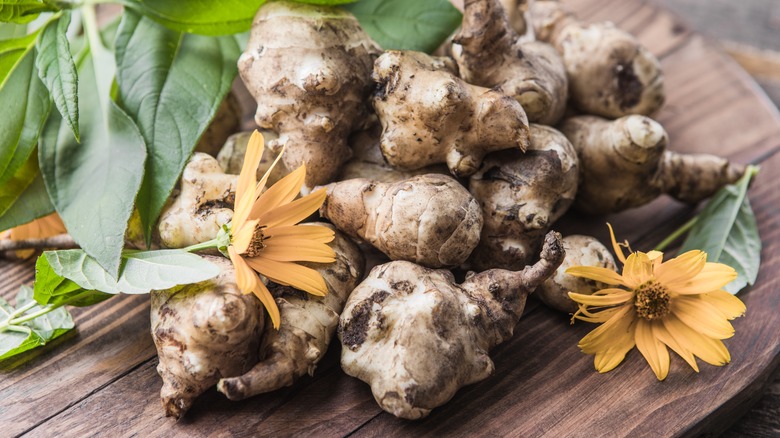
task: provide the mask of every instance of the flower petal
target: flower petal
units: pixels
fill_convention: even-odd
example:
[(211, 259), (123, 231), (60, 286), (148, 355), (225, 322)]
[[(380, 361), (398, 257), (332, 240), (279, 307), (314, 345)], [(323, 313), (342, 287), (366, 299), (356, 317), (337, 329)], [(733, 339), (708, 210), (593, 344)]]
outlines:
[[(613, 249), (618, 259), (621, 263), (625, 264), (626, 258), (622, 248), (616, 241), (615, 235), (611, 224), (607, 223), (609, 230)], [(625, 244), (627, 245), (627, 241)]]
[(623, 278), (629, 288), (635, 288), (648, 281), (653, 278), (653, 263), (645, 253), (639, 252), (631, 253), (626, 260), (622, 273)]
[(723, 290), (718, 290), (703, 294), (698, 295), (699, 298), (708, 302), (718, 309), (722, 313), (724, 317), (730, 320), (745, 314), (746, 308), (745, 304), (737, 297)]
[(715, 339), (725, 339), (734, 335), (734, 328), (717, 308), (708, 302), (699, 298), (698, 296), (681, 296), (673, 299), (671, 308), (672, 313), (684, 323), (694, 330), (705, 336)]
[(278, 329), (280, 325), (280, 311), (273, 297), (270, 292), (262, 281), (258, 281), (257, 288), (252, 291), (263, 304), (271, 319), (274, 328)]
[(626, 305), (620, 308), (611, 318), (582, 338), (578, 345), (584, 353), (590, 354), (594, 354), (616, 346), (616, 342), (624, 337), (627, 330), (635, 316), (632, 311), (632, 306)]
[(264, 140), (262, 135), (256, 129), (251, 136), (248, 142), (241, 171), (239, 175), (236, 193), (236, 201), (234, 210), (233, 225), (237, 228), (241, 228), (248, 217), (255, 197), (255, 190), (257, 168), (261, 160), (264, 148)]
[(270, 227), (276, 227), (296, 224), (309, 216), (318, 210), (325, 200), (327, 196), (326, 190), (323, 188), (287, 204), (279, 207), (258, 217), (260, 223)]
[(669, 315), (663, 319), (664, 326), (679, 344), (683, 348), (687, 350), (704, 361), (712, 365), (721, 366), (730, 362), (730, 356), (728, 351), (725, 346), (721, 341), (707, 337), (693, 330), (674, 315)]
[(304, 164), (297, 169), (287, 175), (277, 182), (262, 194), (255, 202), (249, 217), (260, 217), (278, 207), (290, 203), (299, 194), (307, 172)]
[(616, 285), (627, 286), (622, 276), (613, 270), (601, 267), (589, 266), (574, 266), (567, 269), (565, 273), (577, 277), (589, 279), (601, 282), (610, 285)]
[(637, 348), (647, 361), (659, 380), (664, 380), (669, 373), (670, 359), (669, 354), (665, 344), (660, 341), (655, 337), (653, 327), (656, 322), (639, 319), (636, 326), (635, 335), (635, 339)]
[(228, 251), (230, 259), (234, 266), (236, 275), (236, 282), (239, 289), (244, 293), (250, 293), (255, 287), (255, 283), (260, 281), (256, 274), (246, 262), (244, 258), (239, 255), (234, 247), (229, 246)]
[(692, 352), (682, 346), (669, 331), (666, 327), (665, 323), (661, 320), (661, 324), (653, 324), (653, 334), (657, 339), (665, 344), (674, 351), (681, 357), (698, 373), (699, 369), (695, 357)]
[(264, 235), (268, 238), (295, 236), (320, 243), (329, 243), (335, 238), (335, 232), (331, 229), (327, 227), (319, 225), (312, 225), (306, 224), (272, 227), (264, 229)]
[(684, 295), (699, 294), (721, 289), (727, 284), (737, 278), (737, 272), (729, 266), (719, 263), (706, 263), (701, 271), (694, 277), (677, 281), (672, 281), (664, 283), (673, 293)]
[(286, 237), (277, 237), (266, 240), (267, 245), (262, 251), (262, 256), (269, 259), (281, 262), (293, 262), (298, 261), (322, 263), (331, 263), (335, 261), (336, 254), (332, 248), (326, 244), (313, 241), (304, 238)]
[(634, 297), (634, 293), (626, 290), (614, 288), (603, 289), (591, 295), (569, 292), (568, 295), (574, 301), (585, 305), (601, 307), (611, 306), (625, 303)]
[(246, 259), (246, 261), (253, 269), (277, 283), (284, 285), (289, 285), (293, 287), (307, 292), (314, 295), (323, 296), (328, 293), (328, 288), (321, 274), (315, 270), (294, 263), (277, 261), (266, 258), (261, 254), (260, 256)]
[(680, 281), (684, 282), (689, 280), (701, 272), (705, 265), (707, 253), (697, 250), (692, 250), (667, 261), (661, 264), (655, 271), (655, 276), (658, 281), (663, 284), (667, 284)]

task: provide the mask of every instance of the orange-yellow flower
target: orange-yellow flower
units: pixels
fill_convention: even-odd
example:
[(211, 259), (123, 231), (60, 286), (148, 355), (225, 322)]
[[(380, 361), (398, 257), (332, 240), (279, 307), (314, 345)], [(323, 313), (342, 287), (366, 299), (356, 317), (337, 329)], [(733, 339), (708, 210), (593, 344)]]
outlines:
[(324, 279), (316, 270), (301, 265), (295, 262), (329, 263), (335, 261), (335, 252), (326, 244), (334, 239), (334, 232), (326, 227), (313, 225), (301, 226), (297, 224), (319, 209), (326, 197), (325, 189), (321, 189), (296, 200), (305, 179), (305, 166), (300, 167), (266, 190), (265, 185), (273, 165), (258, 182), (256, 178), (256, 171), (264, 150), (264, 139), (256, 130), (249, 140), (242, 169), (238, 180), (228, 253), (236, 271), (236, 282), (242, 293), (255, 293), (267, 310), (275, 328), (279, 328), (280, 316), (278, 308), (272, 296), (257, 274), (258, 273), (279, 284), (288, 285), (315, 295), (322, 296), (328, 292)]
[(668, 374), (670, 362), (667, 346), (682, 357), (695, 371), (699, 372), (695, 357), (713, 365), (722, 366), (730, 361), (729, 352), (721, 340), (732, 337), (735, 329), (728, 321), (744, 314), (746, 308), (740, 299), (721, 289), (737, 277), (736, 271), (727, 265), (706, 262), (707, 254), (697, 250), (689, 251), (665, 262), (661, 251), (633, 252), (626, 258), (610, 227), (613, 248), (619, 260), (624, 264), (622, 274), (601, 267), (579, 266), (569, 268), (566, 272), (572, 275), (602, 282), (610, 286), (591, 295), (570, 292), (569, 296), (578, 303), (579, 308), (572, 318), (602, 324), (583, 338), (578, 345), (584, 353), (595, 355), (594, 363), (598, 372), (608, 372), (622, 362), (626, 354), (635, 346), (647, 361), (659, 380), (663, 380)]
[[(56, 212), (52, 214), (39, 218), (30, 222), (5, 231), (0, 236), (1, 239), (20, 240), (47, 238), (68, 232), (67, 231), (60, 217)], [(19, 250), (15, 251), (16, 256), (20, 258), (26, 258), (31, 256), (36, 252), (32, 248), (25, 250)]]

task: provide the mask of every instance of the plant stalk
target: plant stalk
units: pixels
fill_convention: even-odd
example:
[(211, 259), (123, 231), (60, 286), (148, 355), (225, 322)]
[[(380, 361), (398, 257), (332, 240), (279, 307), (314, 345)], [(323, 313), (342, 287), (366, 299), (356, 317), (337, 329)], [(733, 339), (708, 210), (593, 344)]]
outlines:
[(662, 251), (672, 243), (680, 237), (689, 231), (693, 228), (699, 219), (698, 215), (688, 221), (669, 235), (653, 249), (657, 251)]

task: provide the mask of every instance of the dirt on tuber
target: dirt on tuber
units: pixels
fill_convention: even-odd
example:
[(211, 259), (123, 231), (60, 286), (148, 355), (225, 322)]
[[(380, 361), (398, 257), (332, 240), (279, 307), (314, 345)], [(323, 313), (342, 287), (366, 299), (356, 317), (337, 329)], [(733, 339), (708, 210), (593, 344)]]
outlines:
[[(232, 377), (227, 376), (218, 382), (217, 389), (232, 400), (240, 400), (251, 396), (276, 390), (291, 385), (301, 376), (313, 373), (319, 361), (325, 354), (336, 331), (340, 314), (348, 297), (364, 274), (365, 261), (362, 253), (352, 241), (337, 230), (335, 238), (329, 245), (336, 252), (336, 260), (333, 264), (301, 263), (320, 272), (328, 287), (328, 294), (323, 297), (317, 297), (288, 286), (269, 284), (269, 289), (275, 296), (281, 317), (279, 329), (275, 330), (267, 323), (261, 350), (262, 360), (246, 373)], [(314, 224), (334, 229), (332, 225), (321, 223)]]
[(576, 151), (563, 134), (556, 130), (546, 126), (531, 124), (531, 145), (525, 154), (512, 150), (496, 152), (487, 156), (480, 170), (469, 179), (469, 190), (481, 206), (484, 223), (480, 240), (467, 263), (469, 269), (484, 270), (494, 268), (518, 270), (531, 263), (538, 254), (546, 234), (550, 228), (568, 209), (574, 201), (577, 190), (579, 167)]
[(520, 271), (491, 270), (471, 275), (461, 284), (456, 284), (450, 271), (428, 269), (410, 262), (396, 261), (375, 267), (350, 296), (340, 320), (339, 335), (342, 345), (341, 365), (345, 372), (368, 383), (377, 402), (385, 411), (404, 419), (418, 419), (426, 416), (435, 408), (447, 402), (463, 386), (485, 379), (494, 372), (494, 365), (488, 354), (492, 348), (510, 338), (523, 310), (528, 294), (552, 274), (565, 257), (560, 236), (553, 232), (547, 235), (539, 262)]
[(211, 280), (162, 291), (151, 291), (151, 331), (159, 358), (158, 372), (162, 378), (161, 400), (166, 415), (180, 419), (192, 405), (196, 397), (215, 385), (221, 378), (240, 375), (250, 369), (257, 361), (264, 321), (264, 312), (261, 302), (253, 295), (242, 295), (235, 282), (235, 272), (231, 262), (223, 257), (206, 257), (221, 268), (219, 276)]
[(479, 205), (472, 195), (459, 183), (448, 175), (428, 174), (393, 183), (381, 183), (365, 179), (353, 179), (327, 185), (328, 197), (320, 209), (320, 215), (329, 220), (340, 230), (353, 237), (366, 241), (384, 253), (393, 260), (407, 260), (432, 268), (457, 266), (465, 261), (478, 243), (483, 222)]
[(460, 177), (469, 176), (478, 169), (484, 156), (491, 151), (510, 149), (525, 150), (529, 143), (528, 119), (521, 105), (512, 98), (494, 90), (469, 84), (456, 76), (457, 68), (453, 60), (445, 57), (435, 58), (419, 52), (403, 51), (387, 51), (376, 60), (372, 77), (378, 85), (372, 101), (382, 126), (381, 149), (386, 160), (391, 166), (406, 170), (412, 170), (438, 163), (446, 163), (453, 175)]
[(614, 120), (608, 120), (593, 116), (577, 116), (566, 120), (559, 126), (577, 151), (580, 163), (580, 181), (575, 206), (581, 211), (592, 214), (606, 214), (644, 205), (665, 193), (683, 202), (695, 204), (711, 196), (725, 185), (736, 182), (744, 173), (745, 169), (743, 165), (732, 163), (727, 159), (707, 154), (684, 154), (666, 150), (669, 136), (659, 123), (645, 116), (633, 115)]

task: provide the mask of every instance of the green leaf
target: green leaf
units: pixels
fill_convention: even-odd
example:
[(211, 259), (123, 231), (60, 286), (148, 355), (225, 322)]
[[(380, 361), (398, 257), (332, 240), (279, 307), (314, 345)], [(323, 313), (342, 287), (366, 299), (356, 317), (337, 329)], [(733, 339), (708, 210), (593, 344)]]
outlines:
[(52, 97), (57, 108), (65, 121), (72, 130), (77, 141), (79, 140), (78, 119), (78, 74), (71, 54), (69, 41), (66, 35), (71, 19), (70, 11), (65, 11), (58, 19), (50, 21), (43, 29), (37, 42), (37, 52), (36, 65), (40, 78), (44, 83)]
[[(95, 49), (92, 54), (86, 56), (80, 70), (79, 104), (81, 143), (76, 142), (67, 125), (54, 113), (46, 125), (39, 151), (39, 162), (48, 193), (70, 234), (79, 245), (114, 277), (118, 275), (125, 230), (133, 208), (134, 201), (142, 180), (144, 163), (146, 156), (144, 141), (134, 122), (109, 97), (113, 61), (107, 65), (105, 55), (98, 52), (103, 62), (94, 62)], [(96, 68), (102, 73), (96, 75)]]
[(357, 3), (344, 7), (355, 15), (364, 29), (383, 49), (412, 50), (430, 53), (440, 46), (454, 31), (461, 24), (462, 14), (447, 0), (362, 0)]
[[(32, 180), (33, 174), (22, 175), (18, 173), (29, 159), (35, 147), (50, 108), (50, 102), (46, 88), (39, 78), (35, 66), (34, 34), (32, 39), (28, 38), (0, 42), (0, 76), (5, 73), (0, 86), (0, 106), (3, 110), (0, 119), (0, 186), (4, 186), (13, 179), (18, 180), (13, 184), (17, 197)], [(3, 191), (12, 190), (10, 186)], [(4, 209), (0, 207), (0, 215)]]
[(50, 200), (47, 192), (40, 172), (36, 172), (35, 177), (32, 182), (19, 196), (16, 200), (0, 217), (0, 231), (4, 231), (11, 228), (28, 223), (33, 220), (47, 215), (55, 211), (54, 207)]
[(31, 21), (37, 17), (40, 12), (53, 11), (57, 9), (49, 2), (41, 0), (0, 0), (0, 22), (26, 23)]
[(19, 38), (26, 36), (28, 27), (27, 24), (0, 23), (0, 40), (3, 40)]
[[(6, 327), (0, 331), (0, 360), (16, 355), (45, 344), (70, 330), (75, 326), (70, 314), (61, 306), (28, 321), (20, 322), (8, 321), (13, 317), (19, 319), (45, 309), (38, 305), (32, 306), (27, 311), (20, 315), (4, 300), (0, 297), (0, 326)], [(20, 309), (32, 301), (33, 293), (29, 287), (23, 285), (16, 296), (17, 308)]]
[(115, 295), (92, 290), (86, 290), (74, 282), (63, 277), (57, 274), (51, 267), (46, 256), (40, 256), (36, 262), (35, 272), (36, 272), (34, 288), (34, 298), (36, 302), (42, 305), (50, 305), (67, 304), (79, 307), (89, 306), (98, 303), (107, 299)]
[(761, 242), (755, 217), (751, 208), (747, 193), (751, 178), (757, 173), (757, 168), (749, 166), (744, 175), (736, 184), (726, 186), (714, 195), (699, 215), (695, 224), (689, 233), (679, 252), (681, 253), (698, 248), (707, 253), (708, 261), (723, 263), (737, 270), (738, 277), (724, 288), (734, 295), (748, 284), (754, 284), (757, 277), (760, 263)]
[(173, 30), (190, 33), (210, 35), (226, 35), (242, 32), (249, 29), (253, 18), (259, 8), (266, 0), (224, 0), (217, 2), (206, 0), (121, 0), (125, 6), (142, 14)]
[(129, 116), (135, 120), (145, 140), (148, 155), (144, 180), (136, 201), (148, 246), (152, 229), (158, 217), (199, 139), (215, 115), (219, 106), (230, 89), (237, 72), (236, 62), (241, 52), (233, 37), (212, 37), (187, 34), (170, 30), (131, 11), (127, 11), (124, 15), (116, 40), (117, 78), (119, 100)]
[(197, 283), (216, 277), (220, 272), (220, 268), (197, 255), (181, 250), (127, 251), (123, 256), (125, 263), (117, 281), (93, 259), (81, 250), (46, 251), (44, 255), (52, 270), (58, 275), (72, 281), (85, 290), (95, 290), (112, 294), (144, 294), (154, 290), (168, 289), (181, 284)]

